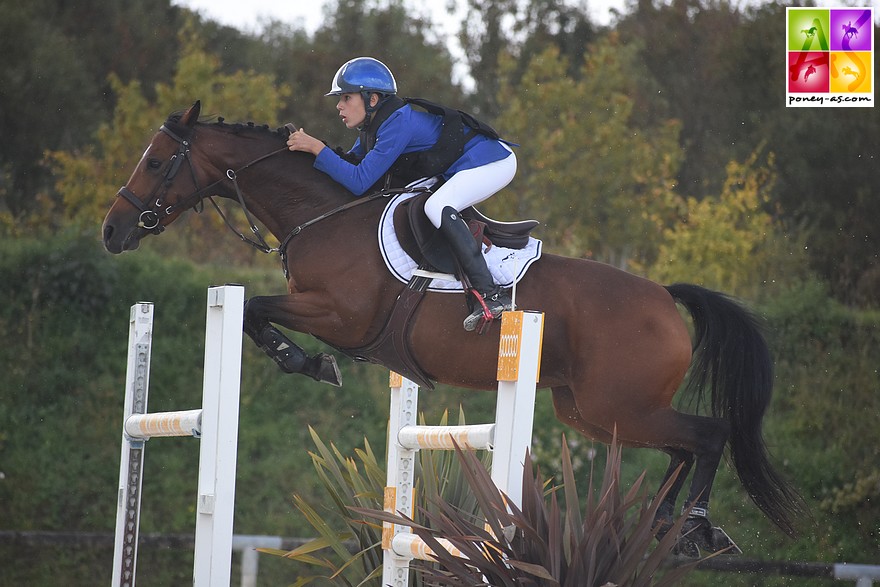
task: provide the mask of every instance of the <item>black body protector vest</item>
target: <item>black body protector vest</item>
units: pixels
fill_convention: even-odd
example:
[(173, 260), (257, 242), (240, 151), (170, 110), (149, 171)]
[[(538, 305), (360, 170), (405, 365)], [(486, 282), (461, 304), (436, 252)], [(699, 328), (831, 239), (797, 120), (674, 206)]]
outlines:
[(366, 153), (374, 147), (378, 138), (376, 133), (380, 126), (395, 111), (407, 104), (421, 108), (429, 113), (442, 116), (441, 132), (437, 142), (427, 150), (402, 154), (389, 170), (385, 185), (404, 185), (418, 179), (440, 175), (462, 156), (466, 143), (476, 135), (481, 134), (495, 140), (500, 138), (497, 132), (490, 126), (468, 113), (419, 98), (402, 98), (391, 95), (373, 115), (369, 124), (360, 134), (360, 142)]

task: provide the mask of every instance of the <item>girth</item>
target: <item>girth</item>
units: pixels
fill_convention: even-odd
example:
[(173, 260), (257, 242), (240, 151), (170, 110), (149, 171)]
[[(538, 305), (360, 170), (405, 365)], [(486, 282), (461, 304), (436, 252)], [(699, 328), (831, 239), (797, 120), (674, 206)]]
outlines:
[(414, 275), (409, 283), (402, 289), (381, 331), (374, 341), (362, 347), (352, 348), (333, 347), (357, 361), (364, 361), (382, 365), (395, 371), (422, 387), (433, 390), (434, 386), (429, 377), (419, 365), (410, 351), (411, 346), (410, 335), (412, 325), (411, 320), (423, 298), (427, 287), (432, 279)]

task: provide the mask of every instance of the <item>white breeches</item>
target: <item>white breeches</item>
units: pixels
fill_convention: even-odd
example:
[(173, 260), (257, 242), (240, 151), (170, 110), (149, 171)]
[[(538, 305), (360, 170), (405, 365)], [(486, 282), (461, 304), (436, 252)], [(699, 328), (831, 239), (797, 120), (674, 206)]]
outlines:
[(448, 205), (458, 211), (482, 202), (509, 184), (515, 175), (517, 167), (516, 157), (512, 150), (510, 155), (504, 159), (482, 166), (457, 172), (429, 197), (424, 206), (425, 213), (435, 227), (440, 228), (442, 210)]

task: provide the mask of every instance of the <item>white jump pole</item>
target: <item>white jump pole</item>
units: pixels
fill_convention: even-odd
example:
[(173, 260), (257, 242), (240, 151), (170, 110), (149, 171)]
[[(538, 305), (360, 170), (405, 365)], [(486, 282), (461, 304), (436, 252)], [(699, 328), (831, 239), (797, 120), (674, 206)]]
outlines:
[(516, 311), (504, 313), (500, 340), (497, 378), (499, 382), (496, 406), (496, 424), (491, 475), (493, 481), (518, 508), (522, 506), (522, 485), (524, 458), (531, 445), (537, 382), (539, 378), (543, 335), (544, 315), (537, 312)]
[[(498, 392), (495, 423), (463, 426), (416, 426), (418, 403), (418, 385), (396, 373), (391, 373), (391, 390), (387, 456), (387, 478), (384, 503), (385, 511), (412, 517), (415, 467), (415, 453), (421, 449), (453, 449), (455, 444), (464, 449), (492, 451), (492, 478), (498, 488), (517, 506), (521, 506), (524, 457), (531, 444), (536, 386), (539, 376), (543, 330), (543, 313), (515, 311), (503, 313), (498, 358)], [(409, 586), (409, 564), (412, 559), (433, 560), (431, 549), (407, 527), (383, 522), (383, 586), (404, 587)], [(440, 538), (440, 543), (453, 553), (459, 553), (452, 545)]]
[[(144, 442), (131, 439), (123, 430), (120, 465), (114, 558), (112, 580), (112, 587), (134, 587), (136, 569), (141, 495)], [(149, 385), (152, 334), (154, 308), (152, 303), (142, 302), (131, 307), (123, 424), (132, 416), (145, 414)]]
[(230, 585), (240, 385), (244, 287), (228, 285), (208, 288), (202, 409), (149, 414), (147, 408), (153, 321), (153, 304), (144, 302), (132, 306), (130, 317), (129, 353), (127, 370), (112, 587), (133, 587), (136, 579), (137, 545), (145, 443), (149, 438), (167, 436), (193, 436), (201, 439), (196, 522), (193, 585), (197, 587), (226, 586)]

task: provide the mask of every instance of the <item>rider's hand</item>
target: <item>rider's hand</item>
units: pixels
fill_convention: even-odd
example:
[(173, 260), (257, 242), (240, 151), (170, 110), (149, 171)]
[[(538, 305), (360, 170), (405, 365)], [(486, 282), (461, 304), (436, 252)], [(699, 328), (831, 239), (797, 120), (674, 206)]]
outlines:
[(317, 156), (325, 146), (323, 142), (309, 135), (302, 128), (290, 134), (287, 144), (290, 151), (301, 151), (310, 153)]

